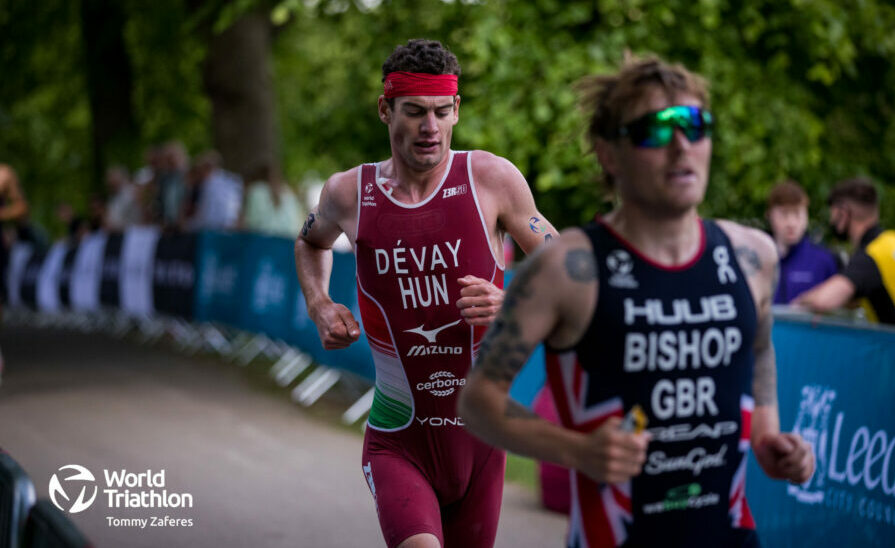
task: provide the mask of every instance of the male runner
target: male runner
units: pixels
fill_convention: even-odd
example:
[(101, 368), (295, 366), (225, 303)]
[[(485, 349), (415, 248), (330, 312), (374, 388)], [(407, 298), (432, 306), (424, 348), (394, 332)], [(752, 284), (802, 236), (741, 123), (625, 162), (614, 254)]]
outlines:
[(379, 117), (388, 127), (392, 154), (389, 159), (333, 175), (324, 186), (318, 206), (311, 211), (296, 243), (296, 266), (309, 311), (325, 348), (343, 348), (358, 339), (361, 331), (348, 308), (331, 300), (327, 291), (333, 242), (344, 232), (353, 244), (356, 257), (359, 306), (376, 368), (376, 390), (365, 436), (362, 467), (377, 506), (383, 535), (389, 547), (484, 547), (493, 545), (501, 501), (505, 454), (468, 435), (456, 413), (456, 400), (484, 332), (502, 303), (503, 266), (502, 233), (508, 232), (526, 253), (557, 233), (538, 212), (525, 179), (509, 161), (483, 151), (457, 152), (450, 150), (452, 129), (458, 120), (460, 99), (456, 82), (461, 70), (455, 56), (436, 41), (412, 40), (396, 49), (383, 65), (384, 94), (379, 98)]
[[(571, 229), (521, 265), (508, 291), (502, 309), (486, 338), (458, 405), (466, 426), (485, 440), (513, 451), (573, 468), (569, 546), (731, 547), (759, 545), (744, 494), (746, 458), (750, 444), (767, 475), (803, 483), (813, 474), (813, 453), (798, 435), (779, 432), (774, 351), (771, 342), (771, 305), (778, 253), (767, 234), (727, 221), (702, 220), (697, 213), (708, 183), (712, 123), (705, 82), (682, 67), (650, 58), (630, 62), (617, 74), (592, 78), (581, 86), (593, 111), (589, 134), (607, 179), (621, 200), (613, 212), (582, 229)], [(534, 347), (543, 340), (548, 348), (548, 375), (563, 426), (554, 425), (511, 403), (509, 385)], [(648, 430), (637, 433), (636, 421), (621, 420), (628, 414), (644, 416)]]

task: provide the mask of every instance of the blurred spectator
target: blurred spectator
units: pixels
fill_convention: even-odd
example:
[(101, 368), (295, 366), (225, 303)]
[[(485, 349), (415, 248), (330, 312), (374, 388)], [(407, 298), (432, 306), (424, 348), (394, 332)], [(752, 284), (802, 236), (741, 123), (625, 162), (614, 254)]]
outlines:
[(18, 222), (23, 221), (27, 218), (28, 210), (28, 204), (23, 195), (19, 181), (15, 172), (10, 165), (0, 164), (0, 222)]
[(62, 202), (57, 205), (55, 212), (56, 222), (65, 228), (66, 236), (73, 240), (78, 241), (91, 231), (90, 225), (88, 219), (82, 215), (77, 215), (72, 205), (67, 202)]
[(154, 180), (156, 173), (161, 170), (163, 158), (163, 146), (151, 146), (145, 151), (144, 156), (145, 165), (134, 172), (133, 183), (139, 187), (146, 185)]
[(774, 304), (788, 304), (800, 294), (820, 283), (836, 273), (838, 269), (834, 256), (827, 250), (811, 241), (807, 233), (809, 199), (803, 189), (794, 181), (786, 181), (775, 186), (769, 194), (767, 216), (780, 258), (780, 278), (774, 298)]
[(29, 215), (30, 210), (17, 175), (14, 169), (9, 165), (0, 163), (0, 224), (3, 228), (3, 247), (7, 250), (16, 241), (30, 243), (37, 250), (46, 250), (49, 246), (49, 236), (44, 229), (30, 220)]
[(795, 301), (815, 311), (824, 312), (843, 306), (854, 298), (859, 298), (870, 320), (895, 325), (895, 230), (883, 230), (879, 224), (879, 204), (876, 188), (867, 178), (855, 178), (839, 182), (833, 189), (828, 199), (832, 234), (840, 239), (847, 239), (855, 247), (846, 269), (801, 296)]
[(123, 166), (112, 166), (106, 172), (106, 184), (109, 198), (105, 205), (105, 214), (103, 226), (106, 230), (119, 231), (131, 225), (139, 224), (141, 217), (136, 189), (129, 179), (129, 174)]
[(150, 196), (147, 217), (151, 222), (159, 223), (166, 227), (176, 226), (180, 220), (186, 192), (185, 178), (189, 160), (186, 150), (182, 143), (174, 141), (164, 145), (159, 153), (160, 157), (156, 159), (158, 166), (157, 170), (153, 168), (153, 177), (149, 189)]
[(106, 202), (104, 196), (97, 194), (93, 194), (89, 198), (86, 219), (89, 232), (97, 231), (103, 229), (106, 213)]
[[(0, 164), (0, 280), (5, 281), (10, 248), (16, 238), (13, 231), (5, 229), (13, 223), (17, 228), (27, 219), (28, 205), (20, 186), (17, 176), (12, 167), (6, 164)], [(5, 297), (6, 283), (0, 283), (0, 296)], [(0, 359), (0, 367), (2, 367), (2, 359)]]
[(284, 183), (282, 178), (272, 166), (266, 165), (258, 170), (252, 177), (254, 181), (247, 189), (243, 218), (243, 228), (250, 231), (293, 238), (297, 237), (301, 225), (304, 219), (304, 212), (294, 192)]
[(194, 173), (197, 181), (195, 204), (195, 211), (190, 221), (190, 226), (195, 229), (223, 229), (236, 228), (239, 218), (243, 195), (243, 183), (240, 176), (222, 169), (220, 154), (215, 151), (208, 151), (199, 156), (196, 160)]

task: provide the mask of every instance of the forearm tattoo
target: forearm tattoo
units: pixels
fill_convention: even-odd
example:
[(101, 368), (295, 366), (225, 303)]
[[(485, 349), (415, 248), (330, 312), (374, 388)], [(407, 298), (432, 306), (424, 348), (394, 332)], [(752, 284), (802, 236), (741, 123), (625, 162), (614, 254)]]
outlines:
[(534, 293), (530, 283), (541, 267), (537, 261), (526, 261), (521, 266), (506, 293), (501, 311), (484, 338), (476, 362), (476, 368), (489, 379), (498, 382), (511, 382), (525, 364), (535, 345), (523, 340), (520, 326), (516, 317), (516, 307), (523, 301), (531, 298)]
[[(773, 325), (773, 316), (770, 302), (774, 294), (779, 276), (779, 264), (775, 264), (774, 271), (769, 294), (761, 299), (758, 308), (758, 320), (754, 346), (755, 356), (753, 379), (753, 396), (756, 405), (769, 406), (777, 406), (776, 358), (771, 338), (771, 333)], [(753, 248), (746, 246), (739, 246), (734, 249), (740, 265), (747, 278), (753, 277), (759, 274), (764, 266), (759, 255)]]
[(771, 339), (771, 333), (773, 325), (773, 315), (768, 306), (759, 319), (756, 335), (753, 389), (753, 394), (755, 405), (764, 405), (777, 406), (776, 361), (775, 353)]
[(311, 228), (316, 219), (315, 213), (311, 212), (308, 216), (302, 227), (301, 231), (301, 235), (305, 237), (307, 236)]
[(571, 249), (566, 254), (564, 263), (567, 273), (572, 280), (586, 283), (595, 281), (597, 278), (597, 267), (593, 254), (590, 250), (582, 249)]

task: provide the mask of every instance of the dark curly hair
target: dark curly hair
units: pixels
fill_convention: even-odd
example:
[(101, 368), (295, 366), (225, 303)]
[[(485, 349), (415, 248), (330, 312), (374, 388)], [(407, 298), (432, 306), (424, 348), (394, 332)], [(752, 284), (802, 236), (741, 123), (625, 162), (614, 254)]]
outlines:
[(462, 73), (456, 56), (438, 41), (419, 39), (411, 39), (404, 45), (398, 45), (382, 66), (382, 82), (388, 73), (400, 71), (436, 74), (453, 74), (458, 76)]

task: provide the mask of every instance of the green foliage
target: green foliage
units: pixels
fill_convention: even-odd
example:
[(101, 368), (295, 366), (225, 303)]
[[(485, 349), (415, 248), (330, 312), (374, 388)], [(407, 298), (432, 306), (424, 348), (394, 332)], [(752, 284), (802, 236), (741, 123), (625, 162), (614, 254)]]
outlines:
[(371, 2), (282, 2), (277, 9), (281, 20), (288, 11), (295, 19), (277, 40), (276, 67), (288, 172), (295, 177), (308, 170), (324, 174), (388, 156), (386, 130), (377, 122), (375, 101), (380, 92), (380, 65), (393, 47), (409, 38), (425, 36), (445, 41), (461, 60), (461, 121), (454, 132), (454, 148), (485, 148), (512, 160), (534, 186), (540, 208), (559, 226), (575, 224), (606, 208), (597, 179), (599, 170), (582, 137), (584, 124), (572, 85), (583, 75), (614, 70), (628, 49), (636, 54), (654, 53), (704, 74), (712, 83), (713, 107), (720, 125), (714, 141), (712, 181), (702, 214), (757, 221), (763, 217), (765, 195), (772, 185), (786, 177), (801, 181), (813, 199), (813, 213), (820, 218), (825, 194), (837, 179), (861, 173), (884, 183), (883, 215), (890, 226), (894, 220), (895, 156), (890, 154), (895, 136), (892, 111), (895, 106), (895, 39), (889, 29), (895, 28), (895, 9), (887, 3), (789, 0), (785, 2), (720, 0), (536, 0), (497, 0), (473, 3), (395, 0), (363, 10)]
[[(712, 180), (702, 214), (746, 219), (762, 219), (767, 189), (786, 176), (800, 181), (811, 195), (813, 216), (821, 219), (825, 194), (837, 179), (863, 173), (883, 184), (883, 216), (887, 225), (895, 227), (895, 115), (895, 6), (884, 0), (374, 0), (283, 0), (277, 5), (264, 0), (163, 0), (150, 4), (128, 1), (125, 38), (134, 73), (133, 104), (143, 146), (179, 137), (193, 153), (210, 145), (211, 110), (202, 90), (202, 63), (208, 31), (221, 28), (255, 6), (270, 6), (271, 19), (277, 26), (273, 58), (284, 168), (293, 182), (313, 173), (322, 176), (389, 155), (387, 133), (376, 115), (376, 100), (381, 91), (381, 64), (395, 46), (415, 37), (439, 38), (456, 52), (463, 68), (461, 120), (454, 133), (454, 149), (484, 148), (511, 159), (532, 183), (540, 208), (559, 226), (576, 224), (607, 208), (598, 180), (599, 170), (583, 139), (584, 123), (572, 85), (583, 75), (614, 70), (628, 49), (636, 54), (654, 53), (702, 73), (712, 82), (712, 107), (720, 124), (714, 142)], [(11, 0), (0, 5), (0, 57), (5, 75), (0, 81), (0, 160), (12, 163), (20, 172), (29, 197), (45, 220), (56, 203), (65, 200), (83, 208), (90, 188), (90, 113), (87, 105), (77, 2)]]

